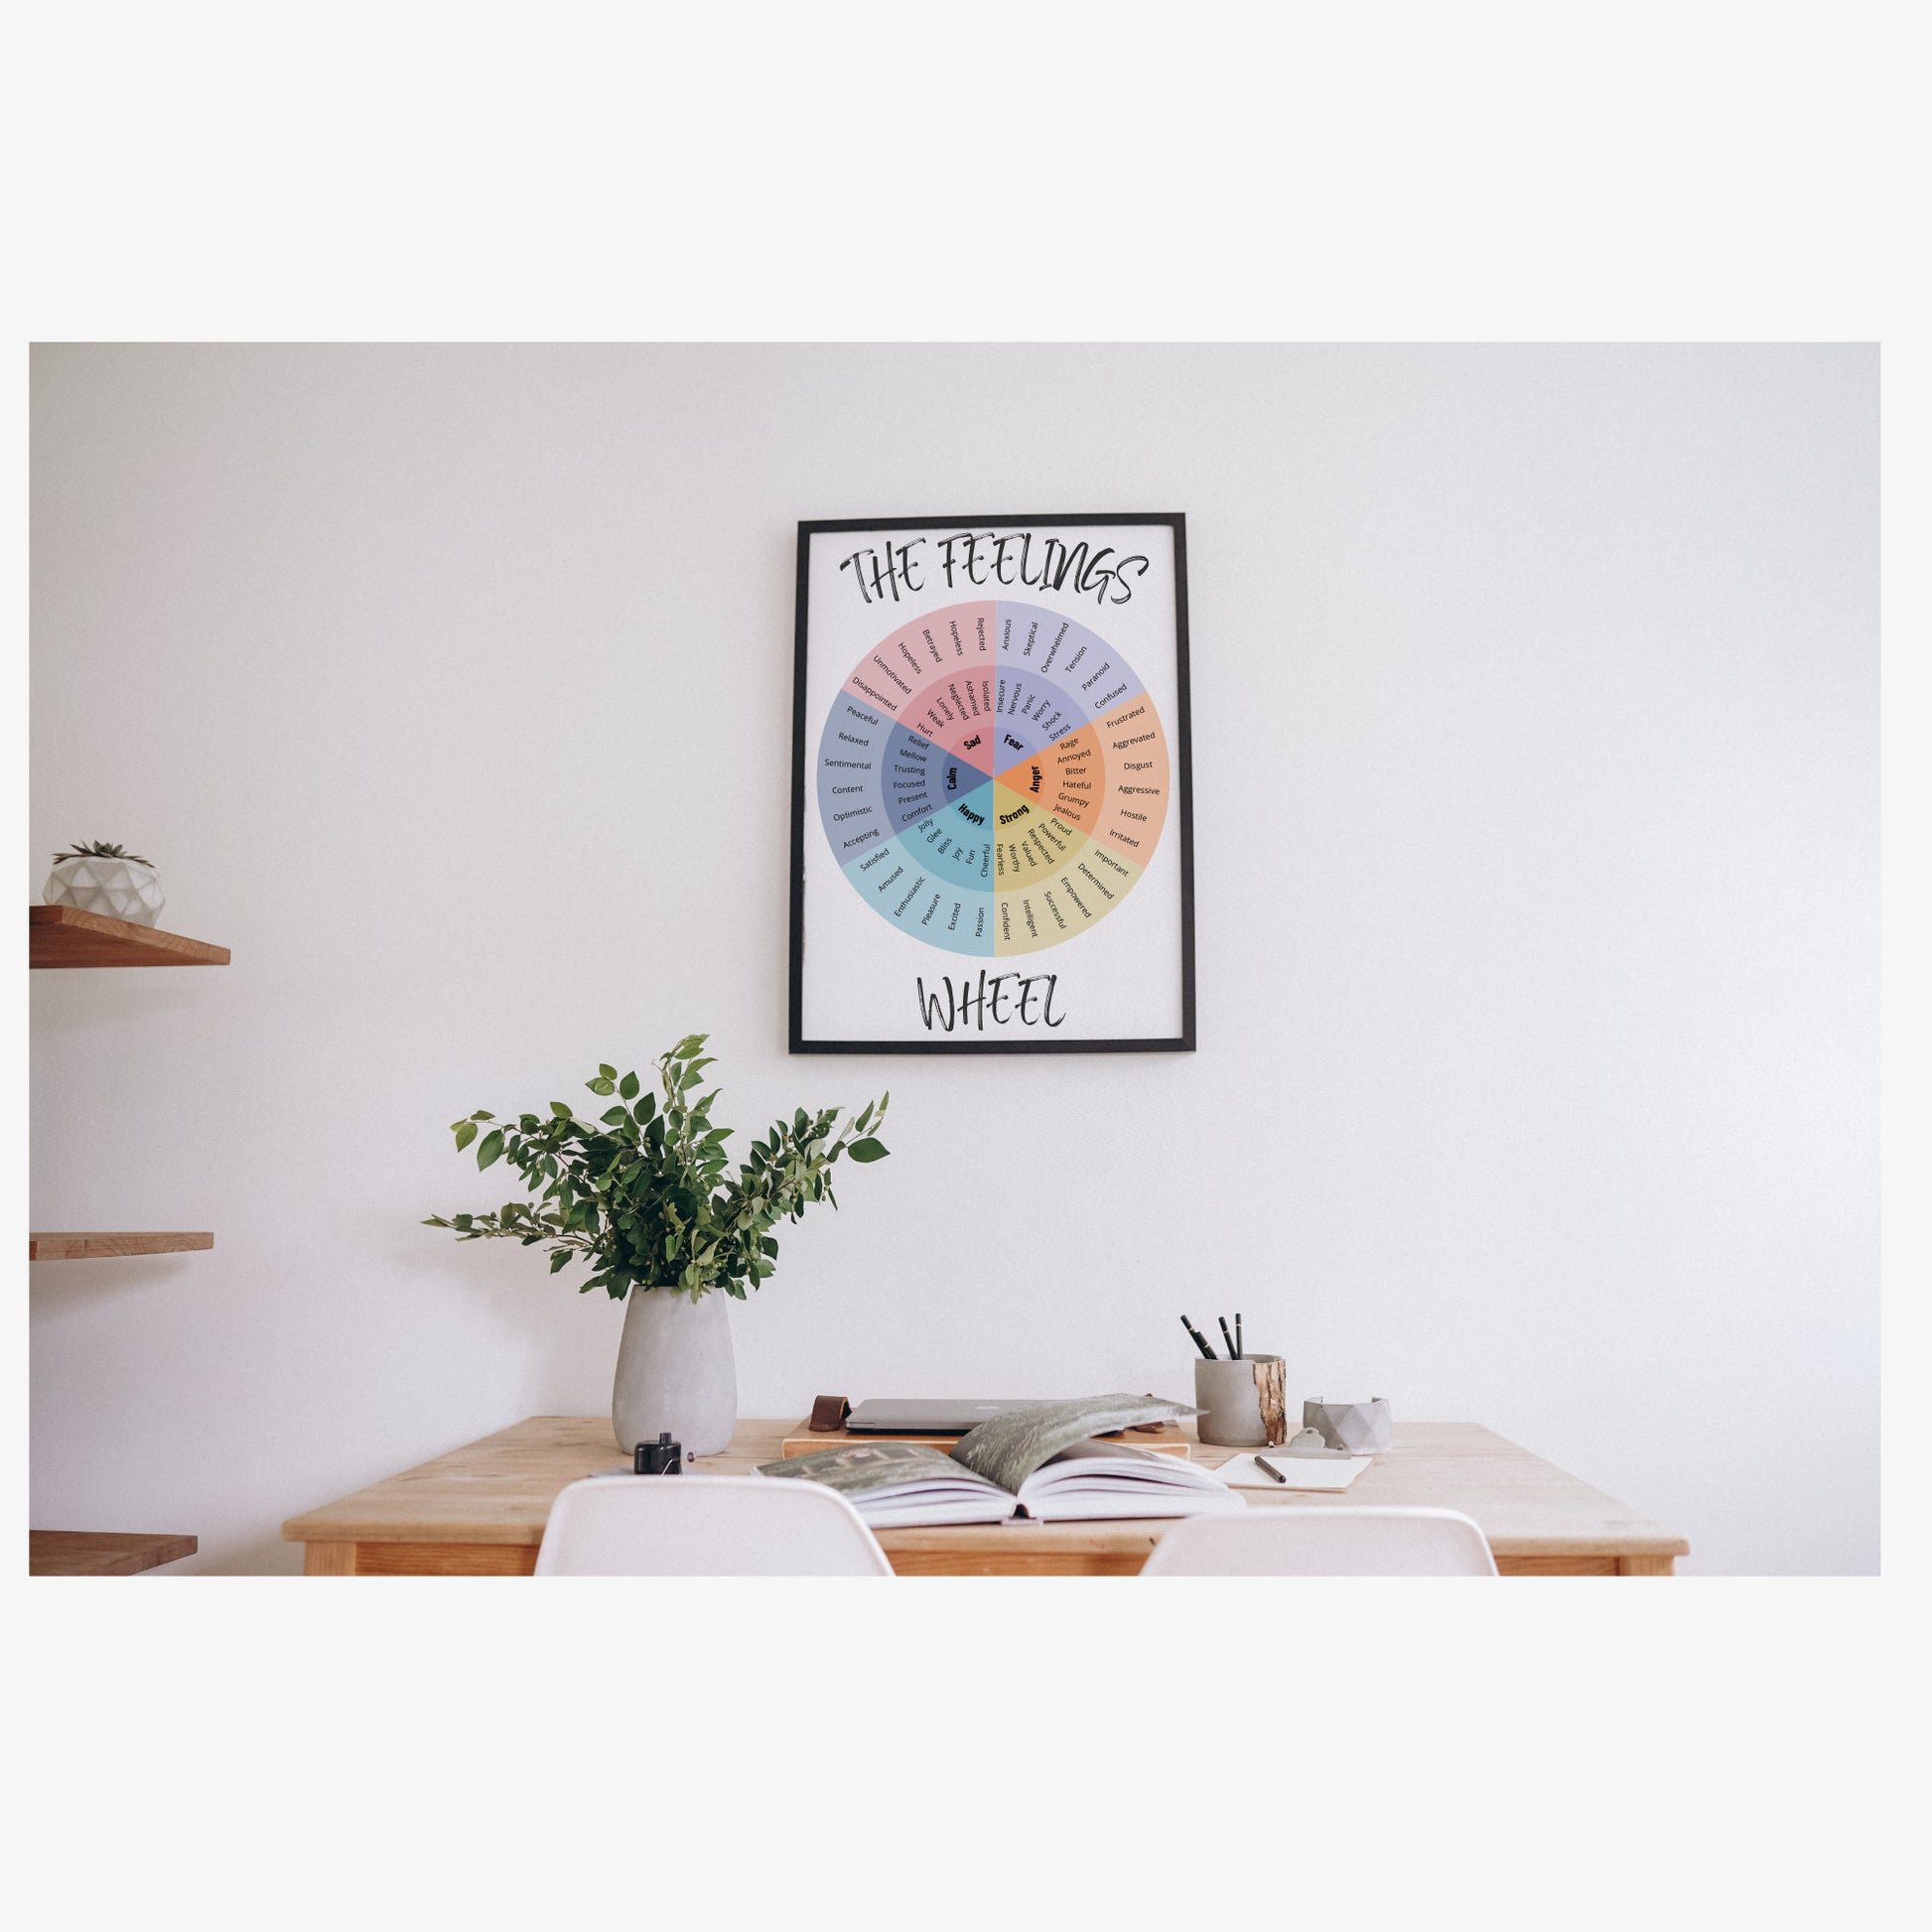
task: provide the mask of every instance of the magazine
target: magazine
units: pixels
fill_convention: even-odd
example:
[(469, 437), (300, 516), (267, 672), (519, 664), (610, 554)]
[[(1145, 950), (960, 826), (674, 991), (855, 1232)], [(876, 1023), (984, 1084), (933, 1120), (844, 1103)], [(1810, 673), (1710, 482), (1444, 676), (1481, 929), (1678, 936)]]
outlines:
[(966, 1434), (949, 1453), (927, 1445), (885, 1441), (849, 1445), (759, 1466), (759, 1476), (820, 1482), (845, 1496), (874, 1529), (1002, 1521), (1015, 1516), (1042, 1521), (1159, 1518), (1242, 1511), (1247, 1502), (1212, 1472), (1178, 1457), (1092, 1439), (1096, 1434), (1195, 1414), (1191, 1407), (1152, 1397), (1118, 1394), (1034, 1406), (995, 1417)]

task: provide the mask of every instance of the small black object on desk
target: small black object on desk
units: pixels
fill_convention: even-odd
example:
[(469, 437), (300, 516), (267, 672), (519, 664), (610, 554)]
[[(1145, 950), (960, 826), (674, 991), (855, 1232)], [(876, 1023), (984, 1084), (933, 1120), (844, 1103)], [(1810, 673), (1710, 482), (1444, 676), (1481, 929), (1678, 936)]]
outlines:
[(668, 1475), (682, 1472), (682, 1445), (674, 1442), (668, 1432), (662, 1432), (655, 1444), (639, 1442), (634, 1449), (634, 1473), (638, 1475)]

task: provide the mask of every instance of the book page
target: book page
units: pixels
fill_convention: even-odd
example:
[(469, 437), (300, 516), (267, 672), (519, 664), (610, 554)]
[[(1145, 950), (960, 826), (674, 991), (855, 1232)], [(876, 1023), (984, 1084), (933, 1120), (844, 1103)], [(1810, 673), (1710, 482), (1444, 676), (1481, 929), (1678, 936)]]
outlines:
[(1045, 1404), (993, 1418), (969, 1432), (950, 1453), (952, 1459), (1016, 1495), (1025, 1480), (1054, 1455), (1097, 1435), (1140, 1424), (1177, 1420), (1197, 1413), (1192, 1406), (1155, 1397), (1119, 1393)]
[(928, 1446), (886, 1441), (874, 1444), (851, 1444), (759, 1465), (757, 1473), (769, 1478), (810, 1480), (826, 1485), (854, 1502), (886, 1492), (939, 1487), (956, 1493), (971, 1488), (990, 1490), (998, 1487), (976, 1472), (963, 1467), (944, 1452)]
[(1218, 1472), (1176, 1456), (1145, 1450), (1125, 1444), (1085, 1440), (1067, 1447), (1025, 1480), (1019, 1493), (1024, 1498), (1073, 1485), (1102, 1486), (1130, 1491), (1151, 1485), (1218, 1491), (1227, 1487)]

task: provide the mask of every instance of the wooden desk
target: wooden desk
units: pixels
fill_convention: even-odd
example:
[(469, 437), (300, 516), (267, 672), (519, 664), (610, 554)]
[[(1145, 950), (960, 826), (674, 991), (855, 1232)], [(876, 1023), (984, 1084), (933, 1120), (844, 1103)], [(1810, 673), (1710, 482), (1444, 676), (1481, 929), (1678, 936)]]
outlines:
[[(306, 1574), (338, 1576), (426, 1575), (516, 1576), (531, 1574), (551, 1501), (565, 1483), (621, 1461), (603, 1418), (538, 1416), (284, 1524), (284, 1538), (306, 1544)], [(1398, 1426), (1394, 1446), (1342, 1495), (1242, 1492), (1254, 1507), (1324, 1508), (1341, 1503), (1452, 1507), (1480, 1524), (1504, 1576), (1669, 1576), (1688, 1543), (1479, 1425), (1423, 1423)], [(879, 1539), (898, 1575), (1134, 1575), (1172, 1520), (1158, 1522), (989, 1525), (883, 1531)], [(694, 1473), (743, 1473), (779, 1455), (779, 1442), (795, 1421), (740, 1421), (729, 1450), (692, 1460)], [(1205, 1466), (1215, 1466), (1236, 1451), (1196, 1446), (1192, 1453)]]

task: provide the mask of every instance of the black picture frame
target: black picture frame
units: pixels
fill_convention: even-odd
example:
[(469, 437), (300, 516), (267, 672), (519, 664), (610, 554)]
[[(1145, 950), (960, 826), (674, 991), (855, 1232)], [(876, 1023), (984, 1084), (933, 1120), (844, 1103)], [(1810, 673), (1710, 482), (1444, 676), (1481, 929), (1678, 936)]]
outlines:
[[(1048, 1054), (1114, 1052), (1195, 1052), (1196, 1011), (1191, 781), (1191, 719), (1185, 517), (1176, 511), (1120, 513), (809, 519), (798, 522), (794, 664), (788, 1016), (788, 1051), (795, 1054)], [(812, 538), (823, 533), (1112, 526), (1166, 526), (1172, 531), (1174, 583), (1174, 643), (1177, 698), (1173, 730), (1174, 821), (1169, 834), (1178, 838), (1181, 1032), (1171, 1037), (1049, 1039), (1034, 1037), (956, 1039), (807, 1039), (803, 1031), (808, 761), (807, 673), (809, 657), (809, 585)]]

